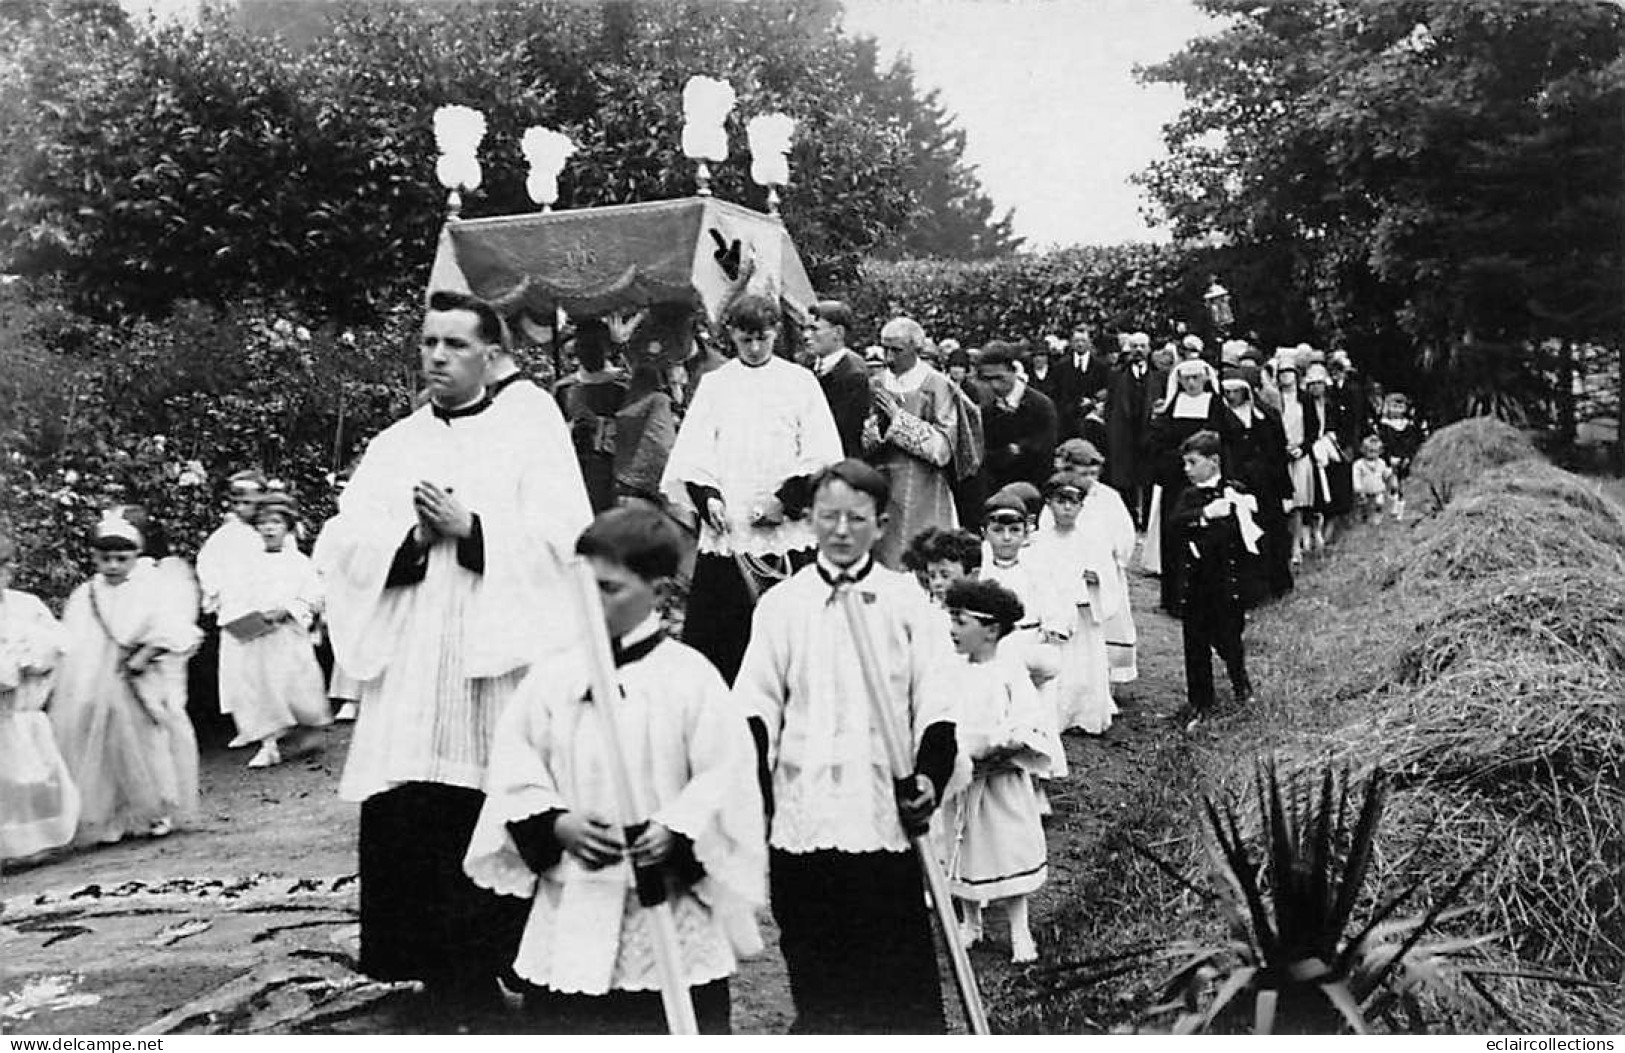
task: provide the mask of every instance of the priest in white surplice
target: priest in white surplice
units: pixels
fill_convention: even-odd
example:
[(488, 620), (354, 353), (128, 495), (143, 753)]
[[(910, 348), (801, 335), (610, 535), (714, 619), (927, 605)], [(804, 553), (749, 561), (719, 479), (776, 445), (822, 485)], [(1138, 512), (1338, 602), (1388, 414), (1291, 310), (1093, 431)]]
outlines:
[(505, 326), (490, 305), (462, 293), (432, 293), (422, 329), (421, 358), (431, 400), (372, 440), (323, 535), (330, 624), (338, 664), (364, 684), (358, 720), (340, 787), (341, 797), (360, 802), (361, 969), (377, 979), (424, 981), (430, 997), (453, 1011), (497, 1003), (497, 976), (511, 961), (523, 911), (472, 885), (460, 865), (483, 800), (482, 789), (496, 720), (535, 657), (575, 641), (561, 560), (592, 516), (561, 414), (548, 400), (492, 400), (484, 381), (489, 361), (506, 339)]
[(731, 685), (737, 672), (749, 635), (754, 596), (742, 566), (770, 566), (779, 571), (794, 571), (812, 560), (815, 538), (805, 515), (811, 500), (808, 483), (815, 472), (842, 459), (841, 441), (825, 396), (813, 372), (772, 354), (780, 326), (780, 309), (775, 300), (749, 293), (732, 302), (723, 320), (739, 355), (705, 377), (678, 432), (661, 483), (661, 491), (678, 506), (691, 507), (701, 521), (698, 552), (689, 593), (683, 640), (711, 660)]

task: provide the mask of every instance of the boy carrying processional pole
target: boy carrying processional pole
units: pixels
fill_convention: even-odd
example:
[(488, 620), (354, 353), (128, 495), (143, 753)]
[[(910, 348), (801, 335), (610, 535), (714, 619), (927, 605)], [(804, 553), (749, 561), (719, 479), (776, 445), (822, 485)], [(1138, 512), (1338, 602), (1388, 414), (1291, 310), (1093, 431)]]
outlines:
[(513, 968), (526, 987), (525, 1006), (539, 1028), (556, 1033), (726, 1033), (730, 1030), (729, 979), (740, 957), (761, 950), (753, 912), (765, 899), (763, 822), (749, 733), (718, 672), (703, 656), (663, 633), (655, 604), (657, 584), (676, 573), (680, 543), (668, 518), (653, 509), (626, 507), (601, 513), (578, 541), (574, 584), (583, 624), (593, 628), (579, 652), (534, 667), (505, 713), (494, 742), (486, 803), (464, 864), (474, 881), (502, 894), (529, 897), (532, 905)]
[(936, 951), (921, 885), (929, 884), (973, 1032), (986, 1032), (986, 1022), (935, 853), (925, 840), (931, 817), (948, 792), (969, 778), (969, 763), (957, 748), (951, 644), (943, 620), (911, 576), (880, 566), (871, 551), (884, 530), (889, 487), (883, 475), (859, 460), (843, 460), (812, 480), (812, 522), (819, 550), (815, 562), (761, 594), (734, 693), (755, 734), (769, 816), (770, 893), (796, 1009), (793, 1033), (941, 1033), (945, 1027)]

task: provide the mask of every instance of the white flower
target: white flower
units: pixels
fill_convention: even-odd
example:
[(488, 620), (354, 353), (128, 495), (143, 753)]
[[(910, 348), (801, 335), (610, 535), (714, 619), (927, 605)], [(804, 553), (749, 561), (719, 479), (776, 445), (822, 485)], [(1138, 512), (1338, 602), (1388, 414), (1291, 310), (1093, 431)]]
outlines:
[(272, 331), (279, 335), (286, 336), (291, 335), (294, 331), (292, 324), (285, 319), (278, 318), (272, 326)]
[(294, 334), (297, 339), (303, 342), (308, 342), (312, 338), (309, 329), (301, 325), (294, 330)]
[(80, 481), (81, 477), (80, 473), (73, 469), (69, 469), (63, 472), (63, 479), (64, 483), (70, 486), (76, 484)]
[(339, 342), (347, 346), (355, 346), (356, 342), (356, 338), (354, 332), (349, 329), (345, 329), (340, 333), (338, 338)]
[(151, 442), (155, 449), (161, 452), (165, 449), (167, 438), (163, 435), (159, 434), (151, 437)]

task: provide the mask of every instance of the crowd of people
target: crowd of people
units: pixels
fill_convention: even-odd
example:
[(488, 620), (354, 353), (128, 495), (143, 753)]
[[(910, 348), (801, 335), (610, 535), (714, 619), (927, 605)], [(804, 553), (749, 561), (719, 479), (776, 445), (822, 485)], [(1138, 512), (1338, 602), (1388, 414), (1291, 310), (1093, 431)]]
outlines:
[[(95, 571), (56, 618), (36, 597), (5, 588), (0, 607), (0, 861), (175, 830), (197, 806), (198, 744), (186, 716), (187, 660), (217, 625), (219, 699), (255, 769), (279, 765), (334, 719), (334, 699), (356, 721), (338, 793), (359, 804), (360, 970), (379, 979), (420, 981), (436, 1014), (489, 1010), (515, 991), (541, 1030), (637, 1030), (663, 1027), (648, 888), (664, 889), (701, 1030), (729, 1029), (729, 976), (760, 944), (755, 915), (770, 906), (789, 973), (798, 1032), (941, 1031), (945, 1022), (918, 852), (931, 851), (946, 871), (966, 944), (984, 939), (984, 908), (1001, 905), (1015, 962), (1038, 957), (1026, 900), (1046, 881), (1046, 785), (1070, 777), (1062, 734), (1107, 734), (1122, 686), (1139, 677), (1131, 575), (1157, 573), (1162, 611), (1182, 620), (1190, 725), (1216, 709), (1211, 654), (1222, 659), (1238, 704), (1252, 697), (1241, 636), (1247, 610), (1291, 589), (1294, 568), (1332, 542), (1349, 517), (1402, 516), (1404, 476), (1420, 439), (1405, 398), (1360, 381), (1345, 354), (1224, 341), (1215, 354), (1189, 334), (1154, 351), (1145, 332), (1108, 343), (1087, 327), (1028, 346), (997, 340), (969, 350), (901, 315), (878, 324), (876, 346), (853, 350), (859, 324), (846, 303), (819, 301), (791, 342), (780, 303), (739, 295), (681, 372), (668, 369), (621, 318), (578, 324), (573, 372), (546, 392), (516, 364), (508, 322), (487, 302), (443, 291), (428, 299), (420, 345), (426, 400), (370, 442), (307, 557), (297, 545), (298, 504), (252, 468), (230, 477), (231, 511), (198, 552), (196, 573), (152, 548), (156, 528), (138, 507), (111, 508), (94, 530)], [(616, 742), (593, 717), (585, 632), (608, 632), (619, 688)], [(587, 626), (570, 595), (577, 560), (597, 582), (605, 626)], [(668, 636), (661, 601), (673, 578), (688, 581), (680, 641)], [(881, 722), (904, 734), (913, 770), (894, 778)], [(624, 815), (612, 768), (619, 750), (639, 814)], [(885, 683), (866, 683), (857, 654), (872, 647)], [(17, 551), (0, 537), (0, 585), (8, 586)], [(325, 678), (314, 645), (330, 640), (333, 667)]]

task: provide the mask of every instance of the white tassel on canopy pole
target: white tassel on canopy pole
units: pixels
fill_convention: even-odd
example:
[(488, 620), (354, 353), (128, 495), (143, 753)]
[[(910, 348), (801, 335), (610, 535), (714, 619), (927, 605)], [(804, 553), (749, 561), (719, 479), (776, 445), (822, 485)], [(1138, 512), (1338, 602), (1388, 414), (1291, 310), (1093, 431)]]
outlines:
[(576, 152), (576, 146), (568, 136), (560, 132), (538, 126), (531, 126), (525, 131), (521, 143), (521, 150), (529, 166), (529, 173), (526, 185), (529, 196), (545, 213), (558, 199), (558, 177), (568, 158)]
[(437, 147), (440, 152), (436, 172), (439, 183), (448, 189), (448, 212), (454, 219), (460, 210), (462, 192), (477, 190), (482, 183), (482, 172), (477, 157), (478, 148), (486, 133), (486, 119), (482, 113), (467, 106), (451, 105), (439, 107), (434, 113), (434, 129)]
[(685, 156), (698, 161), (697, 182), (699, 196), (711, 196), (709, 162), (723, 162), (729, 154), (725, 122), (736, 102), (735, 90), (725, 81), (697, 75), (688, 79), (683, 92), (683, 103), (685, 122), (682, 135), (682, 146)]
[(789, 178), (789, 150), (796, 122), (785, 114), (771, 113), (755, 116), (747, 123), (747, 134), (752, 160), (751, 176), (757, 184), (768, 187), (768, 212), (773, 215), (779, 214), (779, 188), (788, 184)]

